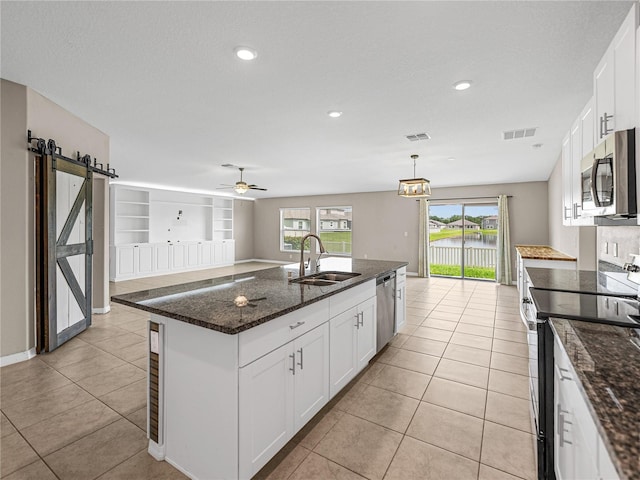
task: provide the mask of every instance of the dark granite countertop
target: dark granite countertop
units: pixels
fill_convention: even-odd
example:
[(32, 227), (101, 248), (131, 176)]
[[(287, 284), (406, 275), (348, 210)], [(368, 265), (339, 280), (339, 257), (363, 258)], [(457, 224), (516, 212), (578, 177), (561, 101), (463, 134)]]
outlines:
[(551, 322), (554, 333), (562, 343), (581, 382), (584, 393), (606, 447), (621, 478), (640, 479), (640, 366), (640, 349), (638, 341), (638, 331), (633, 329), (551, 318)]
[[(320, 271), (356, 272), (362, 274), (343, 282), (328, 286), (320, 286), (289, 283), (288, 279), (298, 277), (298, 263), (294, 264), (251, 272), (112, 296), (112, 301), (160, 315), (229, 334), (236, 334), (362, 283), (406, 266), (408, 262), (352, 259), (348, 258), (330, 257), (322, 259)], [(248, 300), (248, 306), (236, 306), (236, 299), (241, 301), (243, 296)]]

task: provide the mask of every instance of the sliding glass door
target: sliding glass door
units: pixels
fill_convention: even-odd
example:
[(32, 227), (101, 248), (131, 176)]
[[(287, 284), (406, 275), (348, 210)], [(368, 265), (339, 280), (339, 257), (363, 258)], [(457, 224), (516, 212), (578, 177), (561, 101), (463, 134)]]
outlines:
[(431, 275), (461, 278), (468, 278), (492, 280), (496, 279), (497, 252), (496, 247), (497, 243), (498, 213), (497, 203), (483, 204), (429, 204), (429, 259)]

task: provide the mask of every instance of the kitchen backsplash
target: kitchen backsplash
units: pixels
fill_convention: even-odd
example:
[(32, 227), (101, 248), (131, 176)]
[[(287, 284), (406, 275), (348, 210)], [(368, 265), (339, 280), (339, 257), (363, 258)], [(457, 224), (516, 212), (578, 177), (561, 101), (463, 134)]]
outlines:
[(640, 254), (640, 226), (617, 226), (613, 227), (597, 226), (597, 234), (598, 260), (608, 262), (622, 267), (626, 263), (631, 262), (630, 254)]

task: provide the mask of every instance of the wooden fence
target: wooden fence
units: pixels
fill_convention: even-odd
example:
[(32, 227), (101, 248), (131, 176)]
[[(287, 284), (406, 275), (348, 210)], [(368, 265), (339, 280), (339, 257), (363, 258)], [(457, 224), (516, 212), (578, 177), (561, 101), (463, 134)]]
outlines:
[[(492, 248), (464, 247), (464, 262), (465, 266), (489, 267), (495, 268), (497, 261), (497, 250)], [(453, 246), (442, 246), (430, 245), (429, 249), (430, 257), (430, 264), (457, 265), (461, 265), (462, 248)]]

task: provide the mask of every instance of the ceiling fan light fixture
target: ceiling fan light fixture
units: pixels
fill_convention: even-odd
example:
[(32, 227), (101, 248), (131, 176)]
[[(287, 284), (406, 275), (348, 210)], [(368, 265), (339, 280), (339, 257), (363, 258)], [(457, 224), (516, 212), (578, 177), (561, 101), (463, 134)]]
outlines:
[[(412, 179), (403, 179), (399, 180), (398, 195), (409, 198), (418, 198), (429, 197), (431, 194), (431, 190), (430, 181), (424, 178), (411, 178)], [(417, 155), (410, 155), (414, 162), (414, 177), (415, 177), (415, 170)]]
[(244, 182), (237, 182), (234, 188), (234, 189), (238, 194), (242, 194), (246, 193), (249, 189), (249, 185)]

